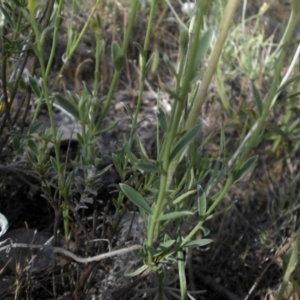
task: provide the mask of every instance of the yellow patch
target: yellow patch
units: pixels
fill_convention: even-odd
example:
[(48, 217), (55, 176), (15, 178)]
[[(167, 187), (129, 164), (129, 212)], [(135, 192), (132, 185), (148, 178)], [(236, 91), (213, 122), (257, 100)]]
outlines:
[[(5, 111), (5, 104), (6, 103), (2, 102), (0, 104), (0, 113)], [(11, 98), (9, 96), (8, 101), (9, 104), (11, 102)], [(10, 109), (14, 108), (13, 107), (13, 105), (12, 105)]]

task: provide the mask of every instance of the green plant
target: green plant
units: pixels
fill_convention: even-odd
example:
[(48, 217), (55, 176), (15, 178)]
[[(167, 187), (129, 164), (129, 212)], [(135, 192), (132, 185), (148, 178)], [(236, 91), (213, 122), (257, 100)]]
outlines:
[[(180, 34), (178, 38), (179, 60), (175, 63), (165, 54), (164, 61), (175, 80), (174, 88), (166, 88), (172, 99), (172, 109), (169, 114), (162, 109), (158, 98), (156, 157), (149, 157), (138, 131), (140, 113), (147, 76), (154, 59), (154, 55), (149, 58), (148, 53), (155, 16), (157, 0), (151, 1), (147, 27), (143, 44), (134, 42), (140, 56), (140, 72), (138, 98), (133, 112), (125, 104), (125, 108), (132, 121), (128, 140), (110, 156), (112, 163), (99, 170), (103, 157), (97, 149), (97, 138), (115, 128), (118, 122), (105, 126), (104, 122), (126, 62), (128, 48), (131, 41), (139, 4), (138, 0), (131, 0), (129, 20), (121, 47), (115, 40), (111, 44), (111, 59), (114, 73), (110, 83), (107, 95), (99, 99), (99, 85), (101, 58), (107, 45), (103, 39), (102, 19), (97, 11), (99, 1), (92, 7), (87, 20), (80, 32), (76, 32), (71, 24), (68, 28), (68, 41), (63, 63), (53, 87), (55, 87), (83, 37), (90, 26), (95, 37), (94, 78), (93, 88), (85, 82), (78, 94), (66, 92), (64, 96), (53, 92), (48, 84), (57, 45), (57, 37), (63, 21), (62, 12), (64, 1), (51, 1), (45, 9), (45, 19), (38, 19), (39, 6), (36, 1), (21, 2), (14, 0), (11, 6), (6, 0), (0, 10), (16, 37), (22, 19), (26, 21), (29, 39), (23, 44), (32, 48), (41, 72), (41, 81), (31, 74), (27, 83), (18, 77), (8, 84), (3, 80), (3, 101), (5, 109), (5, 117), (0, 132), (8, 123), (11, 140), (7, 134), (6, 141), (12, 143), (17, 154), (25, 151), (33, 169), (39, 177), (43, 193), (56, 212), (55, 231), (62, 213), (65, 235), (69, 235), (69, 215), (71, 209), (79, 226), (89, 239), (90, 234), (77, 217), (77, 210), (87, 202), (95, 203), (102, 175), (114, 166), (120, 178), (120, 184), (114, 184), (119, 193), (113, 203), (116, 211), (111, 223), (119, 219), (127, 205), (126, 198), (130, 199), (143, 216), (145, 227), (144, 243), (133, 249), (143, 249), (138, 255), (144, 260), (142, 266), (126, 275), (134, 276), (153, 271), (158, 277), (157, 293), (160, 300), (164, 297), (164, 280), (167, 276), (166, 262), (177, 262), (181, 299), (187, 299), (188, 293), (185, 272), (185, 253), (190, 248), (201, 247), (213, 242), (208, 237), (210, 230), (204, 226), (207, 220), (230, 209), (233, 203), (222, 210), (217, 209), (233, 184), (242, 179), (258, 160), (256, 155), (249, 158), (249, 154), (261, 139), (269, 114), (275, 103), (279, 92), (290, 82), (285, 78), (281, 81), (281, 73), (300, 9), (299, 1), (294, 0), (292, 14), (282, 44), (276, 53), (278, 59), (269, 93), (264, 101), (253, 83), (253, 102), (256, 106), (254, 113), (256, 119), (249, 118), (250, 131), (246, 125), (240, 143), (231, 158), (227, 156), (225, 125), (219, 129), (219, 155), (215, 158), (204, 155), (204, 143), (198, 140), (202, 129), (198, 118), (207, 96), (207, 92), (215, 74), (223, 105), (229, 116), (233, 117), (236, 112), (224, 92), (224, 77), (219, 63), (225, 64), (231, 45), (226, 43), (233, 17), (238, 5), (239, 0), (229, 0), (223, 12), (218, 34), (208, 26), (205, 17), (211, 1), (196, 1), (194, 10), (186, 23), (176, 16), (180, 27)], [(32, 121), (26, 133), (15, 130), (9, 121), (11, 102), (6, 90), (12, 88), (12, 99), (17, 85), (25, 87), (29, 98), (33, 92), (37, 100)], [(75, 134), (80, 149), (69, 173), (66, 168), (66, 161), (61, 160), (61, 147), (62, 128), (56, 129), (53, 110), (55, 105), (71, 117), (81, 130)], [(263, 38), (258, 35), (243, 48), (241, 40), (237, 43), (240, 47), (238, 53), (245, 53), (239, 65), (251, 80), (257, 78), (262, 72), (257, 63), (258, 44)], [(6, 78), (6, 58), (17, 52), (15, 44), (4, 38), (6, 27), (2, 26), (3, 43), (2, 78)], [(42, 104), (46, 104), (51, 127), (43, 131), (43, 124), (37, 120)], [(44, 48), (48, 33), (52, 32), (52, 44), (48, 61), (44, 56)], [(189, 231), (183, 235), (183, 224), (195, 215), (197, 220)], [(14, 15), (13, 10), (19, 3), (21, 8), (18, 16)], [(75, 205), (74, 196), (77, 192), (80, 196), (80, 203)], [(53, 146), (55, 156), (49, 156), (49, 144)], [(199, 67), (204, 61), (206, 66), (205, 72), (200, 72)], [(292, 270), (289, 266), (284, 283), (288, 280)], [(237, 34), (241, 27), (236, 26), (231, 35)], [(291, 264), (295, 263), (295, 253), (291, 256)], [(200, 230), (202, 235), (199, 239), (194, 237)], [(298, 77), (293, 78), (296, 90)], [(285, 125), (291, 120), (287, 114)], [(291, 100), (291, 111), (296, 104)], [(249, 49), (255, 49), (254, 57)], [(138, 149), (137, 154), (133, 149), (135, 145)], [(243, 19), (242, 28), (247, 20)], [(295, 244), (296, 253), (299, 247)], [(265, 60), (263, 68), (268, 64)]]

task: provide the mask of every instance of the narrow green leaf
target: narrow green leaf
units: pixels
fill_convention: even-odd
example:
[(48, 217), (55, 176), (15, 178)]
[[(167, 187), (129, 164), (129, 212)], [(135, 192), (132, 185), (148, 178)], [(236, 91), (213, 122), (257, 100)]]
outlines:
[(54, 28), (54, 24), (50, 24), (52, 25), (46, 27), (42, 32), (40, 36), (40, 39), (41, 43), (44, 43), (47, 37), (48, 36), (52, 33), (50, 32), (53, 32)]
[(288, 129), (288, 133), (289, 131), (290, 133), (294, 131), (295, 130), (296, 130), (300, 129), (300, 117), (299, 119), (297, 118), (296, 120), (292, 122)]
[(155, 50), (152, 56), (151, 57), (151, 68), (150, 70), (152, 74), (156, 72), (159, 66), (160, 62), (160, 55), (158, 50)]
[(197, 55), (194, 62), (193, 63), (194, 68), (193, 71), (193, 78), (197, 76), (196, 75), (198, 71), (202, 60), (208, 49), (210, 45), (211, 39), (213, 35), (213, 30), (214, 29), (210, 28), (201, 35), (198, 46)]
[(189, 196), (195, 193), (195, 190), (190, 190), (192, 191), (189, 191), (181, 195), (174, 200), (172, 201), (172, 205), (176, 205), (178, 204)]
[(36, 166), (35, 165), (37, 164), (37, 159), (35, 154), (34, 156), (31, 152), (27, 152), (27, 156), (32, 165)]
[(89, 97), (93, 97), (93, 92), (89, 86), (85, 81), (82, 82), (84, 87), (83, 96), (84, 94), (86, 98), (88, 94)]
[(126, 156), (130, 150), (129, 148), (130, 144), (129, 146), (129, 141), (128, 141), (126, 142), (125, 142), (119, 154), (120, 159), (123, 160)]
[(257, 108), (259, 115), (260, 116), (262, 115), (263, 111), (263, 102), (260, 94), (256, 87), (255, 83), (252, 80), (251, 85), (252, 85), (252, 89), (254, 97), (254, 98)]
[(209, 244), (214, 241), (211, 239), (197, 239), (199, 240), (194, 240), (190, 242), (189, 242), (182, 247), (186, 248), (199, 247), (204, 246)]
[(170, 247), (177, 241), (173, 240), (169, 240), (167, 241), (166, 241), (160, 244), (155, 251), (155, 254), (154, 252), (153, 257), (156, 257), (160, 255), (170, 249)]
[(9, 133), (9, 135), (14, 136), (21, 138), (25, 137), (24, 136), (21, 132), (15, 130), (11, 130)]
[(81, 134), (77, 133), (76, 134), (77, 139), (81, 146), (85, 145), (84, 144), (84, 140)]
[(78, 106), (80, 101), (80, 97), (76, 94), (73, 93), (69, 91), (66, 91), (67, 98), (71, 100), (69, 101), (74, 104), (77, 108)]
[(61, 141), (62, 136), (64, 131), (64, 128), (62, 124), (61, 128), (60, 126), (58, 130), (57, 130), (55, 139), (56, 143), (60, 143)]
[(158, 120), (160, 126), (164, 132), (167, 132), (168, 128), (167, 121), (167, 119), (165, 114), (161, 109), (157, 116)]
[(81, 97), (80, 101), (79, 102), (79, 106), (78, 104), (77, 109), (79, 113), (79, 119), (83, 125), (88, 125), (89, 123), (89, 111), (90, 109), (89, 104), (86, 98)]
[(210, 234), (210, 229), (200, 226), (199, 227), (199, 228), (202, 232), (204, 237), (205, 237)]
[(55, 97), (56, 103), (63, 109), (74, 117), (78, 120), (80, 119), (79, 112), (75, 106), (69, 101), (60, 96), (61, 95), (56, 94)]
[(142, 45), (137, 42), (133, 42), (133, 44), (137, 47), (139, 51), (141, 56), (144, 56), (144, 51)]
[(65, 185), (68, 187), (71, 187), (73, 185), (74, 181), (74, 173), (72, 170), (68, 175), (65, 181)]
[(169, 58), (165, 53), (163, 57), (163, 58), (169, 70), (170, 70), (173, 75), (173, 76), (177, 77), (177, 73), (175, 68), (169, 59)]
[(111, 48), (112, 50), (111, 54), (112, 56), (112, 60), (114, 67), (117, 71), (120, 71), (123, 67), (125, 63), (125, 56), (122, 49), (119, 44), (115, 41), (113, 41), (112, 44)]
[(97, 177), (99, 178), (101, 176), (110, 169), (111, 169), (112, 165), (113, 164), (110, 164), (108, 165), (99, 171), (97, 171)]
[(236, 182), (240, 180), (242, 178), (253, 168), (256, 163), (258, 159), (258, 155), (257, 155), (250, 158), (246, 161), (243, 164), (240, 169), (236, 172), (235, 171), (234, 178), (234, 182)]
[(35, 78), (29, 75), (28, 78), (29, 79), (29, 83), (35, 95), (39, 98), (40, 98), (41, 94), (41, 90), (39, 85)]
[(160, 168), (159, 168), (150, 162), (139, 162), (141, 163), (137, 163), (134, 167), (135, 169), (139, 169), (146, 173), (159, 173), (161, 172)]
[(133, 113), (131, 109), (126, 103), (122, 103), (127, 113), (131, 118), (132, 120), (133, 118)]
[(298, 73), (292, 77), (285, 82), (284, 84), (280, 86), (276, 92), (276, 94), (280, 93), (280, 91), (284, 90), (287, 86), (300, 77), (300, 73)]
[(30, 129), (28, 133), (28, 135), (34, 134), (40, 131), (43, 126), (44, 126), (44, 122), (42, 121), (38, 122), (36, 122)]
[(170, 157), (170, 161), (174, 160), (177, 156), (181, 154), (187, 147), (197, 136), (199, 133), (201, 129), (201, 125), (199, 124), (197, 124), (178, 141), (171, 153)]
[(113, 163), (118, 173), (118, 174), (122, 174), (122, 170), (123, 171), (121, 163), (118, 156), (114, 153), (112, 153), (112, 157)]
[(148, 269), (148, 266), (146, 265), (144, 265), (142, 266), (135, 271), (130, 273), (125, 273), (125, 276), (128, 277), (134, 277), (142, 273), (147, 269)]
[(128, 151), (128, 158), (131, 164), (131, 165), (135, 165), (135, 164), (139, 163), (140, 160), (131, 152), (133, 151)]
[(228, 91), (226, 91), (225, 82), (225, 75), (224, 77), (223, 72), (221, 69), (220, 64), (217, 68), (216, 73), (216, 80), (218, 91), (219, 96), (222, 103), (224, 107), (226, 112), (230, 118), (233, 116), (233, 112), (228, 94)]
[(125, 184), (120, 183), (122, 184), (119, 185), (124, 194), (138, 207), (151, 215), (152, 215), (152, 211), (149, 205), (143, 197), (135, 190), (131, 187)]
[(154, 53), (152, 53), (152, 54), (148, 60), (146, 64), (146, 73), (152, 65), (154, 57)]
[(138, 144), (140, 152), (141, 155), (143, 159), (147, 159), (148, 160), (149, 158), (146, 150), (140, 137), (137, 135), (136, 137)]
[(104, 51), (105, 46), (106, 44), (105, 45), (105, 40), (103, 39), (101, 39), (100, 44), (99, 51), (95, 54), (98, 55), (100, 57), (101, 57)]
[(181, 28), (179, 38), (179, 45), (182, 52), (185, 52), (187, 48), (189, 41), (189, 31), (187, 29), (183, 28)]
[(119, 121), (118, 121), (111, 123), (106, 126), (97, 133), (101, 134), (99, 133), (105, 133), (112, 130), (117, 127), (117, 126), (119, 123)]
[(52, 156), (50, 156), (50, 161), (53, 167), (58, 174), (59, 172), (59, 167), (57, 163), (57, 160)]
[(205, 192), (201, 186), (199, 184), (197, 187), (197, 194), (198, 212), (199, 216), (201, 217), (205, 215), (207, 208), (207, 201), (206, 197)]
[(193, 215), (194, 214), (190, 211), (177, 211), (179, 212), (174, 212), (165, 214), (160, 217), (159, 218), (158, 220), (160, 221), (171, 220), (179, 218)]
[(102, 22), (101, 21), (101, 17), (99, 13), (96, 13), (95, 15), (94, 22), (96, 23), (92, 23), (93, 27), (95, 27), (101, 29), (102, 25), (101, 27)]
[(39, 152), (38, 148), (35, 142), (34, 141), (29, 139), (27, 143), (28, 145), (28, 146), (33, 153), (37, 156), (38, 156)]

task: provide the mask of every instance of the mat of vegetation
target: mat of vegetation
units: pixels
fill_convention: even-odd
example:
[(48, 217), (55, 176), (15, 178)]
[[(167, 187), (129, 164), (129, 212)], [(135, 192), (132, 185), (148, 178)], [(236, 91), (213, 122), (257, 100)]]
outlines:
[(298, 214), (299, 208), (299, 82), (299, 27), (300, 1), (231, 1), (130, 0), (82, 1), (76, 0), (0, 0), (0, 218), (0, 299), (249, 299), (300, 299), (300, 275), (298, 261), (300, 242)]

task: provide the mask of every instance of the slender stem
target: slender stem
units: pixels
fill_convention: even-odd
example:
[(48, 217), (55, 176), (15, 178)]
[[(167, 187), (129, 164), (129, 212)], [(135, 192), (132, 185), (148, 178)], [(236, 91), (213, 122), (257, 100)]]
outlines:
[(234, 14), (240, 1), (238, 0), (229, 0), (224, 13), (224, 17), (221, 23), (219, 32), (217, 40), (212, 52), (209, 63), (202, 82), (197, 94), (195, 100), (188, 116), (185, 128), (188, 130), (192, 128), (197, 122), (198, 117), (203, 104), (206, 98), (207, 92), (213, 76), (216, 70), (221, 53), (223, 49)]
[[(138, 97), (137, 106), (136, 106), (131, 128), (129, 140), (129, 148), (130, 150), (133, 142), (133, 137), (135, 133), (137, 125), (138, 117), (140, 112), (140, 108), (143, 100), (143, 95), (145, 84), (146, 75), (147, 53), (149, 46), (154, 17), (156, 2), (157, 1), (153, 0), (151, 3), (151, 7), (148, 21), (145, 39), (143, 49), (141, 67), (141, 75), (139, 93)], [(124, 169), (127, 169), (128, 159), (125, 160)]]
[(55, 55), (57, 43), (57, 40), (60, 27), (60, 22), (62, 10), (64, 4), (64, 0), (60, 0), (58, 6), (56, 17), (56, 25), (54, 29), (53, 36), (52, 45), (50, 55), (45, 73), (45, 78), (43, 79), (47, 81), (47, 80), (50, 73), (53, 62), (54, 57)]
[[(115, 70), (113, 77), (108, 93), (105, 103), (98, 121), (95, 128), (99, 129), (100, 128), (109, 108), (112, 100), (113, 95), (119, 79), (122, 70)], [(122, 47), (123, 53), (125, 55), (126, 55), (132, 34), (133, 28), (135, 21), (137, 13), (139, 1), (137, 0), (132, 0), (131, 13), (128, 26), (124, 40)]]
[(71, 58), (78, 46), (87, 30), (90, 23), (90, 21), (96, 9), (99, 2), (99, 0), (97, 0), (96, 4), (93, 7), (90, 14), (89, 14), (88, 18), (83, 27), (80, 33), (77, 38), (74, 42), (69, 41), (68, 46), (71, 45), (70, 48), (67, 48), (67, 55), (65, 59), (64, 63), (59, 72), (53, 85), (54, 86), (56, 85), (58, 81), (61, 77), (67, 65), (67, 64)]
[[(146, 34), (143, 48), (143, 52), (141, 56), (142, 57), (141, 62), (141, 76), (139, 86), (140, 86), (139, 91), (137, 103), (135, 110), (135, 111), (130, 132), (128, 149), (132, 149), (133, 138), (136, 131), (139, 113), (140, 113), (140, 109), (143, 99), (143, 95), (145, 84), (146, 75), (147, 69), (146, 70), (147, 64), (147, 53), (149, 46), (154, 17), (156, 0), (151, 1), (151, 6), (150, 13), (148, 21)], [(128, 165), (128, 156), (126, 156), (123, 168), (125, 171)], [(120, 203), (121, 203), (123, 196), (123, 194), (119, 194), (118, 201)], [(138, 1), (132, 4), (134, 5), (134, 9), (138, 9), (137, 8)]]
[[(150, 218), (150, 223), (148, 227), (147, 245), (149, 249), (152, 249), (154, 241), (158, 234), (159, 225), (158, 218), (162, 214), (166, 202), (166, 198), (165, 196), (167, 188), (172, 179), (173, 171), (171, 177), (169, 173), (170, 159), (169, 159), (171, 151), (179, 126), (186, 97), (188, 93), (194, 66), (194, 60), (196, 56), (198, 47), (200, 32), (203, 22), (204, 13), (208, 2), (198, 1), (198, 7), (193, 30), (194, 37), (192, 42), (191, 51), (187, 65), (186, 71), (182, 85), (180, 96), (177, 104), (175, 108), (175, 112), (171, 112), (174, 116), (168, 129), (167, 135), (163, 145), (162, 164), (162, 173), (160, 179), (159, 191), (153, 215)], [(149, 251), (148, 260), (150, 265), (153, 261), (151, 251)]]
[[(95, 127), (96, 131), (97, 129), (98, 131), (102, 124), (104, 119), (106, 116), (112, 100), (113, 95), (115, 91), (119, 78), (121, 74), (122, 70), (115, 70), (109, 89), (105, 102), (104, 106), (102, 110), (101, 114)], [(132, 0), (131, 13), (128, 26), (122, 47), (123, 52), (124, 56), (127, 52), (127, 51), (132, 33), (138, 9), (139, 0)], [(122, 203), (123, 198), (123, 194), (119, 193), (117, 203)], [(122, 182), (124, 178), (122, 174), (120, 174), (121, 180)], [(127, 165), (127, 161), (125, 159), (125, 165)]]
[[(69, 199), (68, 190), (65, 186), (64, 179), (64, 170), (62, 165), (60, 162), (60, 142), (57, 137), (56, 133), (56, 129), (53, 111), (53, 104), (50, 95), (48, 85), (48, 79), (47, 68), (46, 70), (43, 54), (44, 41), (41, 37), (40, 31), (34, 15), (35, 11), (30, 9), (30, 20), (36, 39), (36, 47), (35, 51), (39, 61), (41, 69), (42, 79), (41, 83), (42, 89), (42, 94), (38, 100), (38, 106), (40, 106), (43, 98), (44, 98), (47, 106), (48, 112), (51, 128), (52, 134), (52, 138), (57, 166), (57, 172), (58, 180), (57, 178), (59, 194), (58, 198), (59, 197), (63, 197), (63, 217), (65, 233), (66, 238), (68, 235), (68, 219), (69, 213), (68, 209), (69, 202), (68, 204)], [(60, 18), (64, 0), (60, 0), (59, 5), (58, 15)], [(52, 47), (56, 47), (56, 43), (57, 42), (53, 41)], [(51, 66), (51, 62), (48, 62), (48, 68), (50, 64)], [(54, 36), (54, 40), (58, 37)]]
[[(96, 48), (95, 63), (94, 78), (94, 82), (93, 97), (97, 97), (99, 84), (100, 78), (100, 71), (99, 73), (100, 68), (100, 64), (101, 60), (100, 60), (102, 53), (102, 42), (101, 38), (102, 36), (102, 32), (97, 33), (97, 31), (101, 31), (101, 29), (100, 28), (96, 28)], [(95, 114), (96, 116), (96, 113)]]

